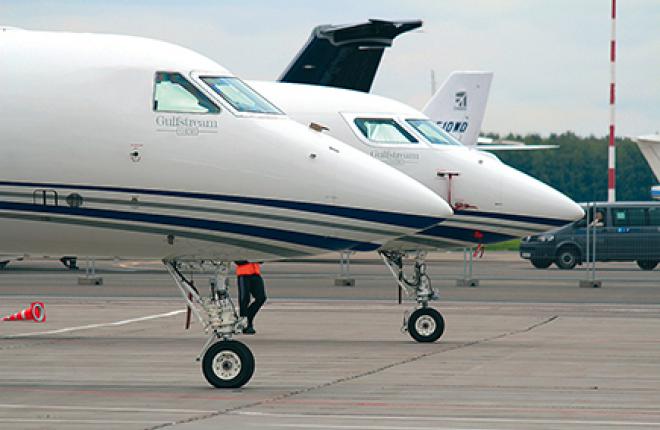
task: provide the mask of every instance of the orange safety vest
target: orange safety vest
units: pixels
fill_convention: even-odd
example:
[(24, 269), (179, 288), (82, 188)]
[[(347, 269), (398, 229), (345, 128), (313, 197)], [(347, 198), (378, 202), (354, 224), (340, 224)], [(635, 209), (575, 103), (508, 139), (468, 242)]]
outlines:
[(260, 269), (260, 263), (245, 263), (247, 264), (237, 265), (236, 274), (238, 276), (259, 275), (261, 274)]

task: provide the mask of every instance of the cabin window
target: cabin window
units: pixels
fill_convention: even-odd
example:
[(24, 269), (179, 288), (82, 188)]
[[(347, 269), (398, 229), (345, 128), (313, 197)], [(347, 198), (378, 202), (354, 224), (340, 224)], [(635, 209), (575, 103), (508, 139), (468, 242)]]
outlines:
[(379, 143), (400, 144), (417, 143), (417, 140), (393, 119), (387, 118), (357, 118), (353, 121), (360, 131), (368, 140)]
[(219, 113), (220, 109), (206, 96), (179, 73), (157, 72), (155, 79), (155, 85), (153, 107), (154, 111), (165, 112), (192, 113)]
[(199, 77), (203, 81), (209, 86), (238, 112), (269, 114), (283, 114), (280, 110), (242, 81), (235, 77), (208, 77)]
[(427, 119), (409, 119), (405, 121), (409, 124), (418, 132), (431, 143), (441, 145), (462, 145), (459, 141), (445, 131), (432, 121)]

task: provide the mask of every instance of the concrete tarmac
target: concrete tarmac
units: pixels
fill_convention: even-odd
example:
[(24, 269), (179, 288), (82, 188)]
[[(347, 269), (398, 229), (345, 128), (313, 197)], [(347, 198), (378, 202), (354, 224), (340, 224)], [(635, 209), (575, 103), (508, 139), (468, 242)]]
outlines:
[[(369, 262), (353, 266), (359, 276), (357, 288), (332, 287), (333, 268), (320, 263), (271, 265), (267, 279), (271, 299), (257, 318), (257, 336), (239, 337), (253, 350), (258, 365), (252, 381), (242, 389), (218, 390), (208, 386), (195, 359), (205, 339), (197, 324), (185, 332), (182, 302), (175, 299), (176, 289), (157, 267), (127, 267), (113, 263), (102, 269), (105, 280), (103, 287), (77, 286), (76, 275), (49, 263), (21, 262), (0, 275), (0, 312), (5, 314), (19, 310), (36, 298), (46, 302), (47, 323), (0, 323), (0, 428), (25, 429), (167, 429), (348, 429), (371, 430), (428, 429), (660, 429), (660, 288), (642, 272), (642, 282), (604, 284), (602, 289), (580, 289), (572, 281), (549, 286), (547, 278), (524, 285), (494, 280), (479, 288), (459, 288), (440, 282), (442, 300), (436, 304), (448, 323), (445, 335), (436, 344), (417, 344), (400, 331), (402, 314), (411, 304), (397, 305), (385, 271)], [(505, 266), (517, 262), (501, 263), (503, 276), (516, 277)]]
[[(536, 269), (513, 252), (488, 252), (485, 257), (474, 262), (473, 277), (480, 281), (479, 288), (456, 288), (456, 281), (463, 277), (463, 254), (454, 252), (432, 254), (428, 260), (428, 269), (434, 286), (439, 290), (442, 300), (453, 301), (489, 301), (595, 303), (649, 303), (660, 304), (660, 267), (652, 271), (642, 271), (633, 263), (597, 263), (596, 278), (604, 283), (602, 289), (576, 289), (580, 279), (587, 279), (590, 275), (583, 266), (569, 271), (552, 268), (542, 270)], [(178, 291), (160, 262), (146, 261), (100, 261), (97, 266), (99, 275), (103, 277), (104, 286), (77, 285), (77, 278), (84, 275), (84, 270), (68, 271), (57, 261), (29, 261), (12, 262), (5, 270), (0, 270), (0, 296), (36, 295), (42, 297), (95, 297), (172, 298), (179, 297)], [(376, 254), (364, 253), (353, 258), (350, 276), (356, 280), (356, 288), (334, 287), (334, 279), (338, 277), (340, 270), (336, 254), (308, 261), (266, 263), (262, 269), (267, 282), (270, 297), (286, 299), (314, 299), (397, 300), (398, 294), (397, 287), (389, 271)], [(84, 269), (84, 261), (79, 261), (79, 265)]]

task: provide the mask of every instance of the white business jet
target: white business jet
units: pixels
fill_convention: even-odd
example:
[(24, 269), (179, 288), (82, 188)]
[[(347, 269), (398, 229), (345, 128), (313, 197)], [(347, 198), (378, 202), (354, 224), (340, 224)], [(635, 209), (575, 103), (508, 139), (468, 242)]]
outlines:
[[(448, 202), (454, 210), (454, 216), (424, 231), (388, 242), (379, 251), (400, 287), (417, 301), (418, 307), (404, 318), (404, 327), (416, 341), (433, 342), (444, 333), (444, 321), (441, 314), (429, 306), (429, 302), (437, 297), (426, 274), (425, 255), (429, 250), (478, 246), (539, 233), (581, 218), (584, 212), (577, 204), (561, 193), (533, 178), (504, 164), (493, 154), (464, 146), (421, 112), (400, 102), (368, 93), (383, 50), (405, 29), (422, 23), (373, 21), (353, 26), (321, 26), (314, 29), (312, 36), (281, 77), (279, 82), (249, 82), (252, 86), (278, 105), (292, 118), (322, 133), (331, 135), (396, 168), (429, 187)], [(413, 276), (409, 280), (404, 274), (404, 256), (411, 252), (416, 255)]]
[[(443, 199), (408, 176), (339, 141), (290, 120), (282, 111), (214, 61), (176, 45), (137, 37), (28, 31), (0, 27), (0, 137), (0, 252), (4, 255), (40, 254), (132, 257), (161, 259), (180, 288), (182, 295), (210, 336), (201, 353), (204, 376), (215, 387), (240, 387), (252, 377), (255, 359), (246, 345), (231, 339), (245, 327), (226, 290), (229, 263), (234, 260), (271, 260), (343, 249), (373, 250), (392, 240), (434, 225), (453, 213)], [(215, 272), (209, 286), (198, 289), (186, 275), (190, 270), (210, 268)]]
[[(366, 23), (351, 25), (324, 25), (316, 27), (308, 41), (276, 82), (251, 82), (253, 86), (284, 109), (288, 115), (305, 125), (335, 137), (406, 173), (442, 196), (454, 208), (454, 216), (440, 224), (415, 234), (389, 242), (378, 250), (400, 287), (417, 300), (418, 306), (411, 314), (405, 313), (403, 328), (417, 341), (434, 342), (444, 333), (444, 321), (441, 314), (428, 305), (436, 297), (424, 262), (427, 250), (470, 247), (522, 237), (547, 230), (581, 218), (584, 213), (578, 205), (563, 194), (527, 175), (502, 163), (495, 155), (462, 144), (422, 112), (391, 99), (368, 94), (384, 51), (398, 35), (422, 25), (422, 21), (393, 21), (371, 20)], [(471, 138), (477, 137), (485, 107), (491, 75), (479, 73), (466, 75), (472, 85), (480, 86), (477, 108), (478, 123)], [(404, 256), (410, 253), (416, 254), (413, 276), (409, 280), (404, 273)], [(464, 96), (450, 101), (450, 106), (469, 107)], [(457, 81), (451, 78), (440, 91), (448, 91)]]
[[(454, 215), (438, 225), (412, 235), (389, 242), (380, 249), (385, 261), (402, 289), (410, 292), (420, 305), (406, 321), (404, 326), (415, 339), (421, 341), (435, 341), (443, 334), (444, 323), (440, 314), (427, 305), (435, 297), (424, 264), (425, 252), (430, 250), (479, 246), (540, 233), (581, 218), (584, 212), (577, 204), (561, 193), (533, 178), (504, 164), (495, 156), (487, 152), (467, 148), (443, 130), (421, 112), (394, 100), (361, 92), (319, 86), (270, 82), (250, 82), (251, 85), (283, 109), (290, 117), (341, 140), (396, 168), (424, 184), (446, 200), (454, 210)], [(417, 252), (413, 279), (409, 282), (403, 275), (402, 257), (409, 252)]]
[(454, 215), (437, 226), (394, 241), (403, 248), (414, 249), (455, 247), (504, 241), (565, 224), (581, 217), (584, 211), (577, 204), (561, 193), (533, 178), (503, 163), (491, 153), (467, 148), (439, 127), (421, 112), (394, 100), (366, 93), (320, 86), (271, 82), (250, 81), (251, 85), (283, 109), (292, 118), (343, 141), (396, 168), (424, 184), (446, 200), (454, 210)]

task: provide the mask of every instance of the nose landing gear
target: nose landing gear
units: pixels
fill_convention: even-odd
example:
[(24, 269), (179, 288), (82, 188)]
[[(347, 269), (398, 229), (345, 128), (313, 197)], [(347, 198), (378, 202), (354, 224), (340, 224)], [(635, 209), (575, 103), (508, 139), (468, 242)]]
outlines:
[(390, 270), (400, 288), (410, 297), (414, 297), (418, 306), (411, 312), (407, 311), (404, 316), (402, 331), (410, 334), (412, 338), (418, 342), (434, 342), (440, 338), (444, 332), (445, 325), (444, 318), (437, 310), (429, 306), (429, 302), (438, 298), (431, 285), (430, 277), (426, 273), (425, 252), (417, 252), (415, 256), (414, 271), (411, 279), (405, 276), (403, 259), (405, 254), (399, 251), (379, 251), (386, 265)]
[[(223, 262), (183, 262), (167, 259), (164, 263), (168, 271), (175, 281), (188, 307), (196, 317), (209, 337), (196, 360), (202, 362), (202, 372), (209, 383), (218, 388), (238, 388), (248, 383), (254, 373), (255, 365), (254, 356), (248, 347), (241, 342), (232, 339), (233, 335), (241, 333), (247, 325), (246, 318), (239, 316), (228, 292), (228, 283), (229, 263)], [(193, 282), (184, 275), (181, 269), (186, 265), (192, 270), (202, 270), (211, 267), (215, 273), (210, 280), (210, 293), (207, 297), (203, 297)]]

